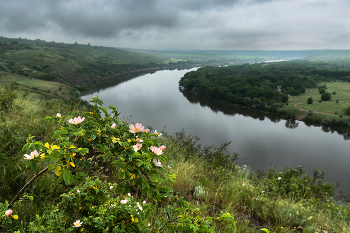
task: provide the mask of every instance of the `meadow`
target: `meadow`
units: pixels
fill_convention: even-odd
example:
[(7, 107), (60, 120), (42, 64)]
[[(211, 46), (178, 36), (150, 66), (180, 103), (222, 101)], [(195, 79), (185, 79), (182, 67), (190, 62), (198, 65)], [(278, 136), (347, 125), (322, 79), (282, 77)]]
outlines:
[[(294, 96), (290, 97), (291, 104), (300, 102), (298, 105), (300, 108), (308, 110), (309, 109), (313, 109), (314, 111), (318, 111), (332, 114), (341, 115), (345, 116), (344, 109), (350, 106), (350, 94), (348, 90), (350, 89), (350, 83), (346, 82), (336, 81), (332, 81), (334, 82), (320, 83), (319, 86), (326, 85), (327, 89), (325, 91), (331, 93), (331, 101), (321, 101), (321, 95), (318, 90), (318, 88), (307, 89), (306, 92), (298, 96)], [(312, 104), (308, 104), (306, 100), (310, 97), (314, 98)], [(337, 102), (338, 99), (338, 104)]]

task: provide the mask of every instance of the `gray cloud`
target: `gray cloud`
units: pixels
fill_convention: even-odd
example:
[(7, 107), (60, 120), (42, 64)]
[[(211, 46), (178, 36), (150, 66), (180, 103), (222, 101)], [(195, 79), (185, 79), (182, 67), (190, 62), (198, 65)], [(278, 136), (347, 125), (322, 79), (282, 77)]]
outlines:
[(310, 47), (315, 48), (350, 48), (348, 29), (350, 1), (346, 0), (333, 0), (332, 2), (324, 0), (176, 0), (73, 0), (0, 0), (0, 30), (3, 36), (14, 37), (40, 38), (50, 40), (85, 43), (89, 42), (100, 45), (160, 49), (172, 48), (223, 49), (306, 49)]

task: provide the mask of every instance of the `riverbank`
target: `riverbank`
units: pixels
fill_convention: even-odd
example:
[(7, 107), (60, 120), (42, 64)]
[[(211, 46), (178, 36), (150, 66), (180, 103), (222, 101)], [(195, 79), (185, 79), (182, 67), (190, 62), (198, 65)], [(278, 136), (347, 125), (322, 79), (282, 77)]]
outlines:
[[(166, 169), (171, 174), (176, 174), (175, 182), (171, 185), (175, 195), (184, 197), (201, 215), (215, 217), (222, 211), (230, 213), (235, 219), (237, 227), (237, 232), (256, 232), (263, 228), (269, 229), (270, 232), (293, 232), (297, 231), (324, 232), (348, 232), (350, 219), (350, 205), (340, 203), (335, 200), (334, 186), (322, 180), (319, 172), (307, 174), (302, 165), (294, 168), (286, 168), (280, 171), (272, 167), (264, 172), (252, 172), (248, 166), (235, 163), (236, 153), (227, 153), (225, 144), (221, 147), (201, 147), (198, 143), (197, 137), (188, 135), (183, 131), (169, 135), (164, 131), (159, 143), (167, 146), (165, 151), (167, 158)], [(6, 155), (1, 153), (2, 169), (12, 171), (1, 177), (1, 197), (10, 200), (19, 189), (33, 175), (23, 162), (23, 154), (21, 150), (28, 133), (51, 143), (51, 136), (54, 129), (41, 124), (40, 119), (48, 115), (55, 116), (58, 111), (64, 116), (69, 116), (72, 111), (88, 112), (87, 106), (55, 100), (46, 100), (39, 96), (24, 92), (18, 88), (15, 97), (9, 106), (5, 115), (1, 114), (2, 141), (9, 142), (1, 145), (1, 151), (7, 151)], [(15, 230), (26, 231), (30, 221), (34, 221), (35, 214), (42, 216), (46, 209), (60, 200), (60, 194), (64, 193), (76, 184), (66, 187), (51, 181), (56, 178), (53, 170), (45, 174), (28, 188), (27, 194), (34, 197), (34, 202), (22, 201), (22, 207), (18, 211), (19, 220), (7, 224), (7, 230), (11, 232)], [(199, 185), (207, 192), (204, 197), (199, 198), (194, 195), (194, 191)], [(162, 209), (160, 205), (155, 215), (150, 218), (150, 223), (161, 216)], [(116, 177), (104, 177), (108, 179), (116, 179)], [(108, 165), (107, 169), (111, 169), (113, 165)], [(24, 177), (20, 181), (15, 177)]]

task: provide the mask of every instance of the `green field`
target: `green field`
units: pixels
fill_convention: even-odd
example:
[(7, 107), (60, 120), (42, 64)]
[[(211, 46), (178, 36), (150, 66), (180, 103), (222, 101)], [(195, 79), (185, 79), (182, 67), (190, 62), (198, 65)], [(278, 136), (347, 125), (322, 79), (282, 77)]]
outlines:
[[(293, 103), (299, 102), (298, 107), (308, 110), (309, 109), (316, 111), (324, 112), (334, 114), (340, 115), (344, 115), (344, 109), (350, 105), (350, 83), (337, 81), (338, 82), (322, 83), (320, 85), (326, 84), (327, 86), (326, 92), (328, 92), (332, 94), (332, 98), (331, 101), (325, 101), (319, 102), (321, 99), (321, 95), (319, 93), (317, 88), (307, 89), (305, 93), (298, 96), (294, 96), (290, 97), (290, 101)], [(313, 99), (313, 104), (307, 104), (307, 100), (311, 96)], [(333, 95), (333, 92), (335, 92), (335, 95)], [(339, 100), (337, 104), (336, 100)]]
[(1, 72), (1, 76), (0, 76), (4, 82), (8, 83), (15, 82), (21, 86), (29, 89), (32, 91), (40, 92), (44, 92), (52, 96), (60, 97), (64, 98), (68, 98), (69, 93), (73, 87), (57, 82), (40, 80), (38, 79), (17, 75), (4, 72)]

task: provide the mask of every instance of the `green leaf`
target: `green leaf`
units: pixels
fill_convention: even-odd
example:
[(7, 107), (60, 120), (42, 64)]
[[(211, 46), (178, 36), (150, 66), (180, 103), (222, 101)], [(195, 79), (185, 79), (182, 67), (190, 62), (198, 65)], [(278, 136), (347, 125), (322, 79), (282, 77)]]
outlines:
[(83, 172), (77, 172), (77, 176), (82, 177), (87, 176), (87, 174)]
[(37, 169), (37, 163), (38, 162), (34, 161), (31, 163), (31, 167), (33, 171), (36, 171)]
[(59, 135), (67, 135), (68, 133), (68, 131), (66, 130), (61, 130), (60, 132), (59, 130)]
[(158, 178), (160, 178), (158, 174), (156, 174), (152, 176), (151, 181), (151, 182), (155, 182), (156, 181), (160, 179)]
[(149, 188), (147, 191), (147, 196), (150, 198), (152, 198), (153, 194), (152, 196), (152, 192)]
[(119, 194), (123, 193), (124, 188), (122, 186), (118, 186), (117, 191), (116, 189), (115, 194)]
[(72, 183), (72, 176), (71, 172), (67, 169), (66, 170), (65, 168), (63, 177), (66, 184), (68, 185)]
[(150, 208), (148, 208), (145, 213), (145, 219), (149, 219), (148, 218), (150, 214)]
[(39, 144), (35, 144), (34, 146), (35, 150), (39, 153), (41, 148)]
[(91, 168), (91, 164), (89, 162), (85, 162), (85, 166), (88, 170), (89, 169)]
[(46, 117), (41, 120), (51, 120), (53, 118), (49, 116)]
[(110, 106), (107, 108), (113, 109), (111, 110), (116, 110), (116, 107), (114, 106)]
[(55, 163), (51, 163), (50, 165), (49, 163), (48, 170), (54, 169), (53, 168), (57, 165)]
[(120, 172), (118, 175), (119, 180), (120, 179), (124, 179), (125, 177), (125, 172)]
[(101, 109), (107, 116), (108, 112), (107, 109), (105, 107), (101, 107)]
[(59, 183), (63, 180), (63, 174), (62, 171), (57, 180), (58, 184)]

